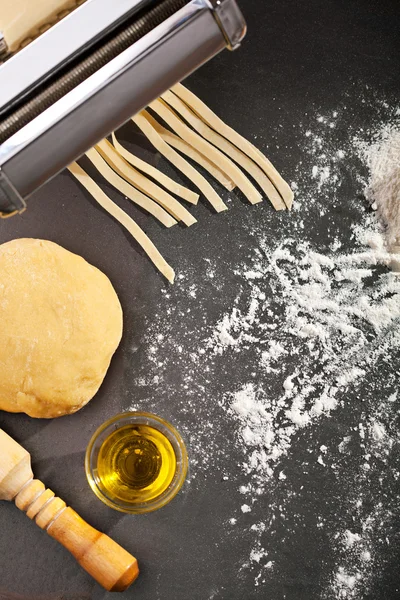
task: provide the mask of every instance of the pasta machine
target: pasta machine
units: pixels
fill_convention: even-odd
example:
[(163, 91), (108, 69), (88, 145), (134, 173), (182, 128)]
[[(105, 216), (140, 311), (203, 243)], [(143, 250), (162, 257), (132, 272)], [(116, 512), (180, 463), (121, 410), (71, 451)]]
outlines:
[(234, 49), (239, 46), (246, 32), (245, 22), (235, 0), (96, 0), (87, 0), (14, 54), (7, 45), (7, 32), (0, 32), (0, 216), (5, 217), (24, 211), (28, 197), (43, 184), (176, 83), (184, 78), (224, 48)]

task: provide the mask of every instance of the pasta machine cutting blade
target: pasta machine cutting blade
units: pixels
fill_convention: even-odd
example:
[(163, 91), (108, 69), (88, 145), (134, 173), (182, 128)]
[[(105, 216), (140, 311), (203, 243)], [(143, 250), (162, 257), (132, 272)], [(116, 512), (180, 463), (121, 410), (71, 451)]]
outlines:
[[(246, 32), (245, 22), (235, 0), (120, 0), (114, 3), (107, 0), (88, 0), (24, 48), (0, 63), (0, 216), (6, 217), (23, 211), (30, 194), (168, 89), (225, 48), (234, 49), (239, 46)], [(7, 48), (7, 37), (1, 35), (3, 55)]]

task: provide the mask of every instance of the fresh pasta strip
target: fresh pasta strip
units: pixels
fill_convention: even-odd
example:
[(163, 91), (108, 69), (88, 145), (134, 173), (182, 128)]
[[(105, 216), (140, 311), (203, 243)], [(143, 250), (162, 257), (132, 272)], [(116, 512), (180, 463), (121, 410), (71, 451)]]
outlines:
[(178, 135), (219, 166), (225, 173), (238, 187), (248, 199), (251, 204), (255, 204), (261, 202), (262, 198), (260, 194), (249, 180), (239, 168), (229, 158), (194, 131), (189, 128), (163, 100), (159, 99), (153, 102), (149, 105), (151, 109), (169, 125)]
[(116, 138), (115, 133), (112, 133), (112, 138), (113, 144), (116, 149), (123, 158), (134, 167), (151, 177), (164, 187), (175, 195), (193, 204), (197, 204), (200, 195), (196, 193), (176, 182), (153, 166), (142, 160), (127, 150)]
[(174, 198), (164, 190), (136, 170), (121, 157), (118, 152), (108, 140), (104, 139), (95, 146), (97, 150), (106, 161), (118, 174), (135, 187), (158, 203), (178, 221), (182, 221), (185, 225), (189, 226), (196, 223), (196, 219)]
[(292, 206), (294, 195), (290, 187), (272, 164), (256, 147), (237, 132), (222, 121), (212, 110), (193, 93), (181, 84), (177, 84), (172, 89), (173, 93), (186, 103), (199, 117), (213, 129), (227, 139), (254, 161), (265, 173), (274, 184), (282, 197), (289, 210)]
[(222, 212), (228, 208), (206, 179), (173, 149), (164, 141), (154, 128), (146, 117), (148, 112), (143, 111), (132, 118), (133, 122), (138, 126), (157, 150), (162, 154), (183, 173), (189, 179), (196, 185), (208, 200), (217, 212)]
[(213, 130), (203, 121), (181, 100), (176, 95), (169, 91), (162, 95), (161, 98), (178, 113), (192, 127), (204, 138), (223, 152), (238, 164), (251, 175), (265, 193), (276, 210), (285, 210), (286, 206), (283, 200), (273, 184), (261, 168), (245, 154), (230, 142)]
[(105, 210), (126, 228), (147, 254), (152, 262), (165, 277), (169, 281), (173, 284), (175, 276), (174, 270), (168, 264), (148, 237), (140, 227), (120, 208), (115, 204), (87, 174), (77, 163), (73, 163), (67, 168), (72, 174), (86, 189), (98, 203)]
[(118, 175), (106, 162), (100, 155), (96, 149), (92, 148), (85, 154), (100, 173), (109, 183), (132, 201), (151, 214), (159, 220), (164, 226), (169, 227), (174, 225), (178, 222), (158, 204), (140, 192)]
[(178, 136), (165, 128), (155, 119), (148, 113), (147, 118), (152, 126), (153, 126), (165, 142), (177, 150), (178, 150), (195, 162), (196, 162), (206, 170), (222, 185), (229, 191), (232, 191), (236, 186), (218, 167), (189, 144)]
[(210, 161), (189, 144), (171, 132), (163, 128), (166, 133), (162, 135), (162, 138), (171, 146), (182, 153), (205, 169), (213, 178), (229, 191), (233, 191), (236, 187), (235, 183), (231, 180), (221, 171), (218, 168), (215, 164)]

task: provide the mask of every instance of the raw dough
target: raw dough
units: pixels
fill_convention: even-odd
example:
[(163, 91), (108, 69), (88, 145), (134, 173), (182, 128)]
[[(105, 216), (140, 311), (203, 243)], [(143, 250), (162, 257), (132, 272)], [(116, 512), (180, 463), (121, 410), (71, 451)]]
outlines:
[(80, 257), (49, 241), (34, 239), (17, 239), (0, 246), (0, 409), (12, 412), (24, 412), (35, 418), (51, 418), (75, 412), (85, 405), (97, 392), (105, 376), (112, 356), (119, 344), (122, 334), (122, 311), (117, 295), (107, 277)]
[(157, 150), (162, 154), (189, 179), (196, 185), (208, 200), (217, 212), (221, 212), (228, 209), (221, 198), (214, 189), (204, 177), (172, 148), (162, 138), (154, 128), (148, 118), (148, 112), (144, 110), (132, 117), (132, 121), (137, 125)]
[(1, 0), (0, 21), (0, 30), (3, 34), (10, 51), (15, 52), (20, 46), (34, 38), (40, 33), (56, 23), (61, 18), (75, 8), (78, 4), (83, 3), (79, 0)]
[(199, 152), (192, 146), (184, 140), (164, 127), (154, 118), (148, 112), (146, 117), (149, 122), (165, 142), (188, 157), (193, 161), (198, 163), (201, 166), (229, 191), (231, 191), (236, 187), (232, 180), (227, 177), (224, 172), (220, 170), (217, 166), (206, 157)]
[(98, 203), (111, 215), (126, 228), (147, 254), (153, 263), (164, 276), (172, 283), (174, 282), (175, 274), (173, 269), (168, 264), (148, 237), (140, 227), (119, 206), (114, 203), (77, 163), (73, 163), (67, 168), (73, 175), (87, 190)]
[(285, 210), (286, 207), (278, 191), (264, 172), (250, 159), (233, 144), (211, 128), (192, 111), (188, 108), (186, 104), (170, 91), (164, 94), (160, 97), (192, 126), (202, 137), (223, 152), (251, 175), (261, 188), (269, 199), (276, 210)]
[(274, 184), (282, 197), (289, 211), (293, 205), (294, 194), (290, 187), (268, 159), (252, 144), (233, 129), (227, 125), (196, 96), (181, 84), (177, 84), (171, 90), (206, 123), (214, 130), (222, 135), (255, 162), (265, 173)]
[(242, 171), (227, 156), (185, 124), (169, 106), (161, 99), (157, 99), (148, 106), (164, 121), (165, 121), (172, 130), (188, 143), (201, 153), (208, 157), (214, 163), (232, 180), (248, 199), (251, 204), (256, 204), (262, 201), (262, 196)]
[(184, 223), (185, 225), (190, 226), (197, 222), (195, 218), (171, 195), (158, 185), (146, 177), (127, 162), (107, 139), (103, 139), (96, 147), (100, 154), (115, 171), (115, 172), (142, 192), (157, 202), (176, 219)]
[(119, 143), (113, 131), (112, 136), (113, 144), (115, 148), (124, 159), (133, 166), (151, 177), (171, 192), (176, 195), (184, 199), (192, 204), (197, 204), (199, 199), (199, 195), (186, 188), (167, 176), (159, 170), (139, 158), (130, 152)]
[(96, 148), (92, 148), (85, 154), (100, 173), (113, 187), (117, 189), (128, 198), (135, 203), (158, 219), (164, 226), (168, 228), (178, 223), (169, 213), (157, 203), (134, 187), (113, 170), (100, 154)]

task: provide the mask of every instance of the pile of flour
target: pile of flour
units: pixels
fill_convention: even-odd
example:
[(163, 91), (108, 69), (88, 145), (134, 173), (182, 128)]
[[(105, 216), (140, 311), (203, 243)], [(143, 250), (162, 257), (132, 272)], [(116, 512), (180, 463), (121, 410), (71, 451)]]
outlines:
[(366, 192), (366, 196), (386, 226), (388, 243), (393, 249), (400, 251), (400, 125), (397, 123), (385, 126), (374, 136), (371, 144), (359, 139), (355, 141), (361, 155), (368, 166), (370, 174)]

